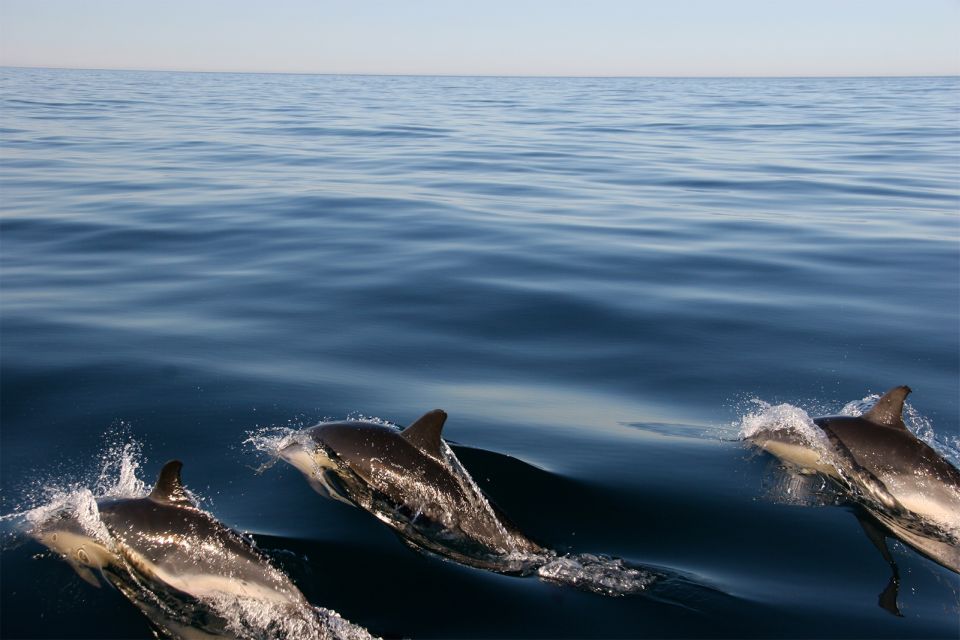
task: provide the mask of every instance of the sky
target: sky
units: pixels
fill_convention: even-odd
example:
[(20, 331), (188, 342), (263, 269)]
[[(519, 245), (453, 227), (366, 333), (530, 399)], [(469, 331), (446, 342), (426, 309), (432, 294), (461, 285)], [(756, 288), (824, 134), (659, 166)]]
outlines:
[(480, 75), (613, 76), (805, 76), (960, 75), (960, 0), (344, 0), (0, 0), (0, 66), (310, 73)]

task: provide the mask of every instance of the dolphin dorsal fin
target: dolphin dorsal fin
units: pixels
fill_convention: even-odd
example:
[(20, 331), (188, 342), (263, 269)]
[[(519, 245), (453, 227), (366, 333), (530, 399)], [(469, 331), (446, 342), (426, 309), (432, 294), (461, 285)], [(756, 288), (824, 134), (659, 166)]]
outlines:
[(160, 502), (192, 504), (189, 496), (183, 486), (181, 479), (182, 462), (178, 460), (171, 460), (165, 464), (160, 473), (156, 484), (149, 496), (150, 499)]
[(905, 399), (912, 390), (906, 385), (896, 387), (886, 392), (867, 413), (863, 414), (864, 419), (879, 425), (906, 430), (902, 417), (903, 408)]
[(442, 459), (441, 448), (441, 431), (448, 415), (443, 410), (437, 409), (425, 414), (401, 432), (402, 437), (419, 449), (438, 460)]

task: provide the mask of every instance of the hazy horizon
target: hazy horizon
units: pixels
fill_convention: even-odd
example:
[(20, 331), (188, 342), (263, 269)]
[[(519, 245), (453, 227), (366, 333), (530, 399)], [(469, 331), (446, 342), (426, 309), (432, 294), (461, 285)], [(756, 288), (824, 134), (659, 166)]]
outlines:
[(6, 0), (0, 7), (0, 67), (244, 73), (276, 73), (333, 75), (580, 77), (891, 77), (960, 75), (960, 3), (953, 0), (810, 1), (801, 5), (754, 0), (651, 2), (600, 0), (590, 3), (536, 0), (492, 0), (482, 5), (423, 0), (395, 3), (289, 0), (275, 5), (251, 0), (192, 2), (175, 0), (161, 4), (91, 0), (85, 2)]
[(213, 74), (331, 76), (356, 77), (422, 77), (479, 78), (608, 79), (805, 79), (823, 79), (944, 78), (960, 78), (960, 73), (935, 74), (831, 75), (641, 75), (612, 75), (522, 74), (396, 73), (359, 73), (271, 71), (197, 70), (172, 68), (168, 69), (48, 66), (24, 66), (0, 65), (0, 69), (44, 70), (63, 71), (98, 71), (144, 73), (180, 73)]

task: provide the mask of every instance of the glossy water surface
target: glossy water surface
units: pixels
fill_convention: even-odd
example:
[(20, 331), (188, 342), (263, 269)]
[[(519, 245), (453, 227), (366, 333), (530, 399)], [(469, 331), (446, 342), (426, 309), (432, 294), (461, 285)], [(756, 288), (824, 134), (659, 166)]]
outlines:
[[(824, 413), (899, 383), (914, 387), (910, 402), (939, 441), (957, 443), (960, 264), (960, 79), (529, 79), (196, 74), (3, 69), (0, 74), (2, 513), (33, 506), (46, 488), (97, 476), (108, 430), (144, 444), (148, 482), (169, 457), (184, 460), (184, 480), (223, 522), (251, 533), (315, 604), (336, 610), (375, 634), (411, 637), (957, 637), (959, 577), (898, 543), (892, 549), (901, 572), (900, 618), (877, 605), (890, 571), (848, 507), (784, 499), (791, 481), (773, 461), (738, 442), (736, 425), (754, 397)], [(444, 432), (466, 469), (526, 534), (554, 550), (604, 554), (673, 571), (704, 587), (660, 596), (605, 597), (528, 578), (501, 576), (416, 554), (369, 514), (317, 496), (294, 469), (281, 465), (257, 475), (263, 457), (242, 443), (251, 430), (364, 414), (406, 424), (437, 406), (451, 415)], [(3, 637), (150, 637), (145, 619), (115, 591), (93, 589), (35, 543), (19, 541), (1, 552)]]

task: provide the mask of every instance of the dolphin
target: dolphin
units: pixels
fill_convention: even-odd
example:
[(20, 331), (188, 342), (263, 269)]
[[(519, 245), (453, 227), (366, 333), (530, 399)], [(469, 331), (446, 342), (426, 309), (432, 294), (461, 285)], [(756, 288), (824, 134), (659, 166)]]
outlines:
[(804, 469), (817, 472), (829, 478), (847, 492), (895, 536), (944, 567), (960, 574), (960, 471), (906, 428), (902, 417), (905, 398), (912, 390), (906, 386), (898, 386), (886, 392), (869, 411), (860, 416), (825, 416), (814, 418), (815, 439), (794, 430), (778, 428), (763, 429), (749, 437), (753, 442), (782, 460)]
[[(83, 579), (99, 587), (98, 574), (116, 587), (166, 633), (185, 638), (234, 637), (229, 628), (252, 607), (258, 612), (268, 611), (272, 620), (291, 619), (297, 623), (285, 626), (300, 637), (326, 637), (305, 597), (284, 573), (275, 568), (250, 540), (225, 526), (195, 504), (181, 482), (181, 461), (173, 460), (164, 466), (150, 495), (142, 498), (102, 498), (84, 514), (57, 512), (35, 524), (29, 535), (64, 558)], [(281, 637), (284, 629), (270, 627), (268, 635)]]
[(365, 509), (392, 528), (411, 546), (472, 566), (504, 573), (530, 573), (551, 553), (521, 533), (475, 484), (440, 436), (448, 414), (440, 409), (427, 413), (403, 430), (384, 424), (366, 421), (325, 422), (306, 429), (300, 438), (280, 449), (280, 457), (302, 472), (315, 490), (323, 495)]

